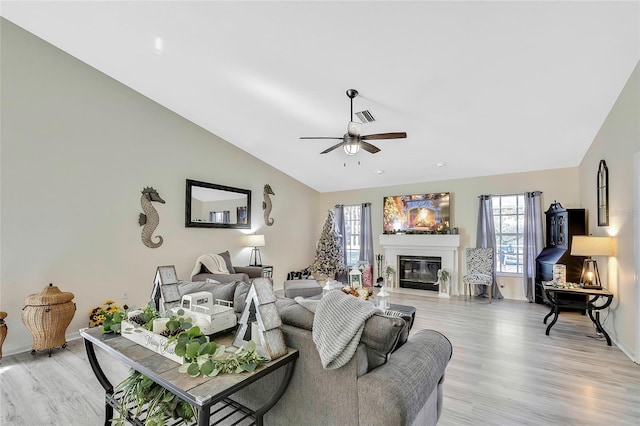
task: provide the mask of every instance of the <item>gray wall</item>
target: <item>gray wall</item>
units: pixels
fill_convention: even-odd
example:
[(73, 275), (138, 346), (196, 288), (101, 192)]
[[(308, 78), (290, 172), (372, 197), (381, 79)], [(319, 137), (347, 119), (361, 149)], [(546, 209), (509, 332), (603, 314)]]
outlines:
[[(379, 246), (377, 236), (382, 233), (383, 203), (383, 196), (424, 193), (445, 192), (451, 193), (451, 226), (459, 228), (461, 245), (458, 262), (461, 266), (458, 283), (459, 291), (462, 295), (461, 276), (466, 269), (463, 252), (465, 247), (475, 247), (478, 204), (478, 196), (482, 194), (511, 194), (539, 190), (543, 192), (543, 206), (545, 210), (554, 199), (560, 201), (564, 207), (573, 208), (580, 206), (579, 195), (578, 168), (567, 168), (544, 171), (490, 176), (396, 186), (319, 194), (320, 208), (329, 208), (337, 204), (352, 204), (366, 202), (372, 202), (372, 226), (374, 237), (374, 253), (383, 253), (383, 249)], [(498, 283), (502, 286), (501, 291), (505, 298), (525, 300), (522, 277), (506, 276), (498, 276)]]
[[(313, 260), (317, 232), (309, 232), (318, 222), (315, 206), (316, 192), (252, 156), (146, 98), (7, 21), (1, 20), (2, 119), (1, 140), (1, 237), (0, 310), (8, 312), (9, 335), (4, 344), (4, 354), (31, 348), (31, 338), (21, 322), (21, 311), (26, 295), (39, 292), (50, 282), (75, 294), (77, 312), (67, 332), (72, 333), (87, 325), (89, 310), (108, 299), (139, 306), (148, 302), (156, 267), (160, 265), (175, 265), (180, 279), (188, 280), (197, 256), (229, 249), (235, 264), (248, 265), (251, 249), (243, 246), (243, 233), (257, 232), (265, 235), (267, 245), (261, 249), (263, 262), (274, 265), (276, 286), (281, 286), (288, 271), (306, 266)], [(186, 178), (252, 190), (252, 230), (184, 228)], [(160, 214), (160, 224), (154, 234), (164, 237), (164, 244), (156, 249), (147, 248), (140, 240), (142, 227), (138, 225), (141, 191), (146, 186), (154, 186), (167, 204), (153, 203)], [(273, 226), (265, 227), (262, 212), (263, 186), (268, 183), (273, 187)]]
[[(640, 242), (640, 217), (638, 207), (640, 207), (640, 161), (636, 159), (640, 153), (640, 65), (637, 65), (580, 165), (580, 193), (583, 206), (591, 212), (591, 219), (589, 223), (589, 233), (598, 236), (615, 236), (617, 248), (615, 257), (608, 258), (596, 257), (604, 284), (616, 295), (609, 315), (604, 325), (619, 347), (640, 364), (640, 318), (639, 314), (640, 294), (637, 272)], [(603, 158), (606, 162), (609, 170), (610, 221), (607, 227), (598, 227), (597, 216), (596, 178), (599, 163)]]

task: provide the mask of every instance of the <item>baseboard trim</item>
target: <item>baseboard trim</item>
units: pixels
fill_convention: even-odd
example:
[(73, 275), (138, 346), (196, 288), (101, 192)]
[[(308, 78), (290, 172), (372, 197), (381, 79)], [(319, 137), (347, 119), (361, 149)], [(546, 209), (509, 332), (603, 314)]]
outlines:
[[(32, 345), (21, 345), (21, 346), (10, 348), (5, 350), (3, 347), (3, 355), (2, 353), (3, 358), (14, 355), (17, 355), (26, 352), (31, 352), (32, 348)], [(67, 342), (73, 341), (81, 338), (79, 331), (74, 333), (66, 334), (65, 338)]]

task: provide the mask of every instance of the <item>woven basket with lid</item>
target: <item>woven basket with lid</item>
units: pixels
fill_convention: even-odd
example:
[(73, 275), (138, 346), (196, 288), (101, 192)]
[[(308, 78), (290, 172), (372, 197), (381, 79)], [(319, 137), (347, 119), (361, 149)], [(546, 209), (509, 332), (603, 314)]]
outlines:
[(74, 294), (70, 292), (61, 292), (53, 283), (45, 287), (41, 293), (28, 295), (25, 299), (25, 306), (22, 313), (22, 320), (26, 327), (33, 337), (32, 355), (37, 350), (49, 350), (49, 357), (54, 347), (62, 346), (66, 346), (65, 332), (75, 313), (76, 307), (72, 301)]
[(4, 320), (6, 318), (7, 314), (6, 312), (0, 311), (0, 359), (2, 359), (2, 346), (6, 337), (7, 333), (7, 327)]

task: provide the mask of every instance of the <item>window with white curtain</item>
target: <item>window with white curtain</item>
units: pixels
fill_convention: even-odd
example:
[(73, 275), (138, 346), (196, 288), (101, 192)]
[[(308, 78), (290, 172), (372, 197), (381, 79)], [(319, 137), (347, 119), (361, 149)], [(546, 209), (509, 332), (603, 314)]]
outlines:
[(357, 204), (355, 205), (344, 205), (344, 213), (346, 248), (346, 260), (347, 266), (353, 266), (360, 260), (360, 248), (361, 216), (362, 208), (361, 204)]
[(519, 274), (523, 274), (524, 216), (524, 194), (512, 194), (510, 195), (498, 195), (492, 196), (493, 214), (495, 228), (496, 246), (496, 273)]

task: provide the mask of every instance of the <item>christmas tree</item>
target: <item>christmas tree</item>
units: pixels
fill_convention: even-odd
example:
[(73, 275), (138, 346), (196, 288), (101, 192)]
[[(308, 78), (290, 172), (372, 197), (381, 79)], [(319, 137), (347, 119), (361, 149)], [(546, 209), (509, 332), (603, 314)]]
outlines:
[(333, 210), (329, 210), (328, 215), (323, 227), (317, 246), (315, 259), (310, 268), (317, 279), (320, 274), (326, 275), (329, 278), (333, 279), (336, 273), (345, 269), (343, 250), (340, 241), (340, 236), (337, 229), (335, 221), (335, 215)]

